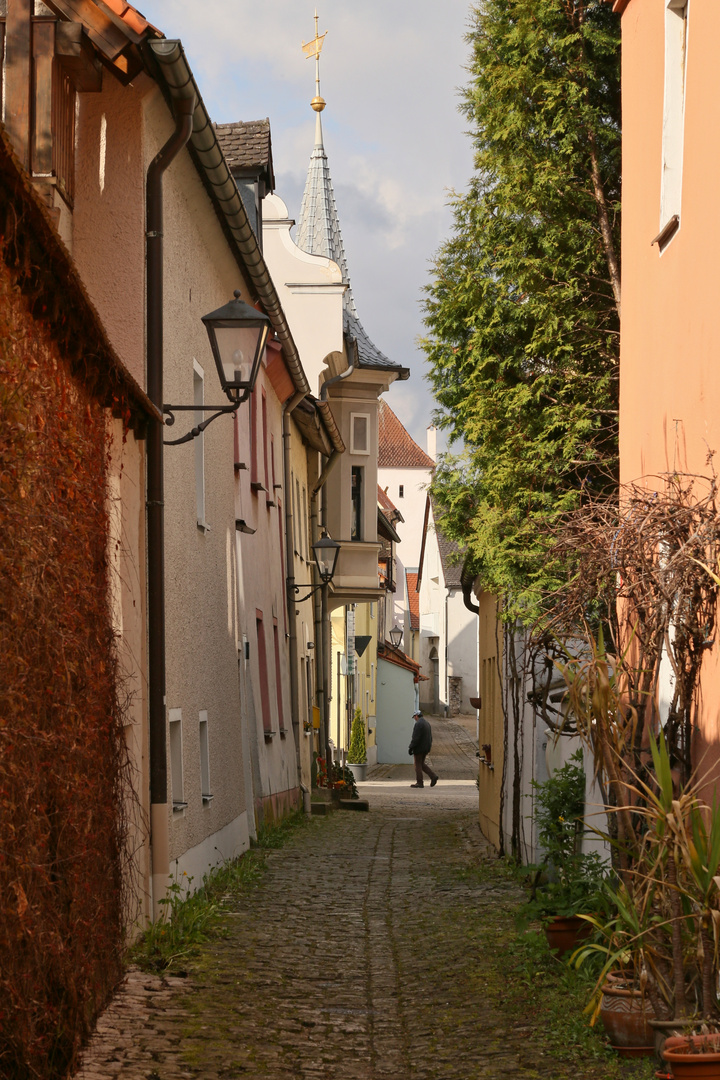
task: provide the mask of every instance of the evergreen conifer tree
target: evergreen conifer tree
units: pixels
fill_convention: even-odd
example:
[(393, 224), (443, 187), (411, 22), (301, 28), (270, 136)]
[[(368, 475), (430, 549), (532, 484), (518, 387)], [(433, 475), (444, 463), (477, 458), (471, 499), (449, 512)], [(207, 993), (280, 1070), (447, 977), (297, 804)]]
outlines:
[(585, 496), (612, 490), (617, 481), (617, 418), (619, 331), (620, 119), (619, 20), (605, 0), (483, 0), (472, 12), (470, 79), (462, 100), (475, 146), (475, 170), (467, 193), (454, 196), (454, 233), (438, 252), (424, 306), (428, 336), (423, 340), (441, 424), (465, 444), (461, 454), (441, 460), (432, 489), (442, 512), (443, 532), (465, 543), (486, 589), (503, 594), (512, 615), (535, 613), (539, 596), (553, 583), (544, 525)]

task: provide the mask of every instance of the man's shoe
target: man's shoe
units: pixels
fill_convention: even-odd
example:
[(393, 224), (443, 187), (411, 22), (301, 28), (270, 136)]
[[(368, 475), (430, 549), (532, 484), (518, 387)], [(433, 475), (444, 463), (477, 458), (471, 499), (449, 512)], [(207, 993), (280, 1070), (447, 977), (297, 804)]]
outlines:
[(430, 786), (433, 787), (437, 784), (439, 778), (436, 774), (431, 780)]
[(413, 788), (422, 788), (424, 787), (424, 783), (415, 783), (410, 785)]

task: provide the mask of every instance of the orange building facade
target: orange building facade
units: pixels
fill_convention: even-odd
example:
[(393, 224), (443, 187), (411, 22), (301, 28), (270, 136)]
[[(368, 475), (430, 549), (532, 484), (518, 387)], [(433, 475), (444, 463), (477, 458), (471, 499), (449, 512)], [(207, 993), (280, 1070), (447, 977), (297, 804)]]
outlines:
[[(720, 229), (720, 66), (717, 61), (717, 42), (720, 38), (720, 3), (705, 0), (616, 0), (614, 7), (622, 17), (623, 175), (621, 374), (620, 379), (620, 467), (622, 483), (640, 480), (653, 488), (659, 474), (675, 471), (709, 476), (708, 454), (716, 451), (715, 470), (720, 469), (720, 265), (715, 241)], [(720, 755), (720, 656), (717, 644), (704, 663), (694, 758), (697, 763), (712, 748), (703, 766)]]

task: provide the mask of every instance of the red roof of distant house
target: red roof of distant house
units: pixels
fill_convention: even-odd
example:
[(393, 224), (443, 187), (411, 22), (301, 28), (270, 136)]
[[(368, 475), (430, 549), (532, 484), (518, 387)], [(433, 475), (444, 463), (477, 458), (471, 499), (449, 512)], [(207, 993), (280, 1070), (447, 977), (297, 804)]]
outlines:
[(378, 502), (382, 509), (386, 511), (396, 511), (397, 509), (392, 502), (387, 494), (387, 491), (382, 488), (378, 484)]
[(406, 580), (411, 630), (416, 631), (420, 629), (419, 610), (419, 594), (417, 590), (418, 574), (417, 572), (406, 571)]
[(412, 438), (387, 403), (381, 398), (379, 402), (378, 463), (379, 467), (419, 467), (429, 469), (434, 468), (435, 462)]
[(389, 642), (385, 641), (384, 643), (378, 643), (378, 657), (405, 669), (412, 672), (415, 682), (425, 679), (420, 673), (420, 665), (409, 657), (399, 648), (394, 646)]

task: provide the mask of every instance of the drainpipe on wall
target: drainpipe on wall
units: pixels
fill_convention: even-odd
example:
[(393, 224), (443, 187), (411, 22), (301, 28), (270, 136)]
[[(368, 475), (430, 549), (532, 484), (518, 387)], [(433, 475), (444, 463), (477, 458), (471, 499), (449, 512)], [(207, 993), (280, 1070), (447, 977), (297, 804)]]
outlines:
[[(324, 696), (324, 722), (326, 745), (326, 759), (329, 768), (330, 752), (329, 742), (330, 734), (330, 695), (327, 691), (331, 680), (330, 635), (329, 626), (328, 586), (324, 586), (321, 591), (321, 603), (320, 620), (323, 645), (323, 679), (326, 689)], [(354, 354), (352, 361), (344, 372), (325, 381), (321, 387), (320, 402), (326, 402), (329, 387), (342, 382), (354, 373), (357, 358)], [(332, 455), (323, 473), (324, 478), (329, 471), (334, 455)], [(325, 525), (325, 499), (323, 499), (323, 525)], [(317, 491), (321, 483), (318, 480)], [(316, 607), (316, 622), (318, 617)], [(340, 705), (338, 701), (338, 710)]]
[[(158, 902), (164, 898), (169, 876), (169, 824), (167, 802), (166, 691), (164, 544), (164, 485), (163, 424), (160, 420), (150, 419), (147, 440), (147, 554), (148, 576), (148, 650), (150, 769), (150, 812), (153, 918), (157, 919), (162, 912)], [(163, 174), (188, 141), (192, 132), (196, 96), (175, 100), (175, 131), (148, 167), (146, 186), (146, 299), (147, 321), (147, 388), (150, 399), (162, 413), (163, 406)]]
[[(327, 632), (327, 603), (326, 598), (327, 586), (315, 592), (313, 597), (316, 653), (316, 679), (319, 674), (318, 696), (322, 698), (321, 713), (320, 744), (328, 762), (329, 738), (329, 702), (330, 698), (329, 687), (330, 674), (329, 651), (329, 636)], [(325, 484), (341, 453), (337, 448), (333, 450), (310, 494), (310, 515), (312, 540), (313, 544), (320, 538), (320, 524), (318, 520), (318, 494)]]
[(290, 416), (306, 395), (304, 391), (298, 391), (283, 407), (282, 425), (285, 516), (286, 567), (287, 579), (286, 584), (290, 665), (291, 715), (295, 742), (298, 783), (303, 794), (303, 806), (306, 813), (310, 813), (310, 791), (302, 782), (299, 720), (298, 653), (294, 562), (293, 521), (290, 452)]

